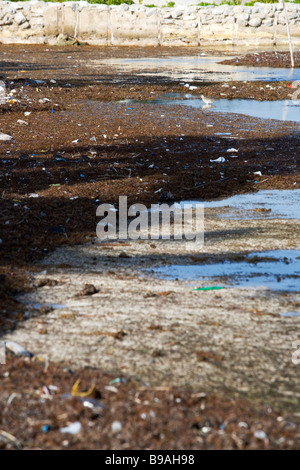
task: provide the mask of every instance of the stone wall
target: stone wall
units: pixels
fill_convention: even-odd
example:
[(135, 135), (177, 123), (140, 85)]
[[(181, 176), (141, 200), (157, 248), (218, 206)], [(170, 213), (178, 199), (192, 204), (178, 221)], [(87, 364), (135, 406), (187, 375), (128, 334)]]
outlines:
[[(259, 44), (273, 43), (275, 29), (277, 44), (287, 44), (287, 32), (285, 18), (282, 4), (268, 4), (256, 3), (253, 7), (224, 5), (215, 7), (179, 6), (172, 8), (148, 8), (138, 4), (114, 6), (88, 4), (87, 1), (58, 3), (46, 3), (35, 0), (27, 2), (0, 1), (0, 43), (44, 43), (55, 44), (67, 35), (90, 44), (105, 45), (194, 45), (218, 43)], [(293, 44), (300, 43), (300, 4), (286, 3)]]

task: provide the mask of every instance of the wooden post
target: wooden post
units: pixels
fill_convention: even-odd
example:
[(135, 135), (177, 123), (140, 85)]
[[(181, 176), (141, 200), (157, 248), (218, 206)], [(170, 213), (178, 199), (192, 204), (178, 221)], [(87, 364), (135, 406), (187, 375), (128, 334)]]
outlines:
[(199, 10), (197, 14), (198, 24), (198, 46), (200, 46), (201, 38), (201, 20)]
[(273, 41), (273, 45), (276, 45), (277, 30), (278, 18), (278, 11), (275, 12), (274, 27), (274, 32)]
[(159, 7), (157, 10), (157, 32), (158, 46), (161, 46), (161, 16), (160, 18), (161, 11)]
[(293, 47), (291, 39), (289, 24), (287, 11), (286, 9), (284, 0), (282, 0), (283, 7), (285, 14), (287, 30), (288, 37), (289, 43), (290, 52), (291, 60), (291, 67), (294, 68), (294, 60)]

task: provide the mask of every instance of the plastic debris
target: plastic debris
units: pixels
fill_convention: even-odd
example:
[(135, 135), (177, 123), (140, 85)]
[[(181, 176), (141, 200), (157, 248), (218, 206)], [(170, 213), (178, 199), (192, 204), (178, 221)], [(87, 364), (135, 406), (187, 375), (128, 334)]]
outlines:
[(259, 431), (255, 431), (254, 434), (255, 437), (260, 440), (263, 440), (267, 438), (267, 436), (265, 432), (261, 430), (257, 430)]
[(1, 133), (0, 134), (0, 140), (3, 141), (8, 141), (13, 140), (13, 137), (7, 134)]
[(230, 153), (234, 152), (238, 152), (239, 150), (240, 149), (231, 148), (229, 149), (227, 149), (226, 152)]
[(92, 385), (88, 391), (84, 392), (80, 392), (79, 389), (80, 379), (77, 379), (75, 383), (72, 388), (72, 393), (71, 391), (72, 396), (75, 396), (88, 398), (95, 398), (99, 393), (96, 389), (95, 384)]
[(48, 425), (44, 425), (43, 427), (42, 425), (42, 432), (47, 432), (52, 428)]
[(7, 349), (13, 353), (17, 356), (23, 356), (32, 358), (34, 355), (19, 344), (15, 342), (11, 341), (7, 340), (9, 341), (4, 341), (6, 349)]
[(29, 123), (23, 120), (19, 119), (18, 118), (17, 123), (21, 124), (19, 125), (24, 125), (28, 126), (29, 124)]
[(215, 162), (222, 163), (226, 161), (227, 160), (223, 157), (220, 157), (214, 160), (210, 160), (210, 162)]
[(61, 428), (60, 431), (61, 433), (65, 433), (74, 434), (72, 435), (78, 434), (81, 430), (82, 426), (80, 422), (77, 421), (73, 423), (66, 427)]
[(121, 380), (118, 376), (117, 378), (110, 381), (111, 386), (112, 385), (118, 383), (122, 382), (121, 381)]
[(222, 286), (211, 286), (209, 287), (201, 287), (193, 289), (193, 291), (204, 291), (215, 290), (219, 290), (225, 288)]
[(201, 428), (201, 430), (204, 434), (208, 434), (206, 433), (210, 432), (211, 428), (207, 426), (205, 426)]
[(254, 172), (254, 175), (262, 176), (262, 175), (261, 171), (256, 171), (258, 172)]
[(118, 389), (116, 387), (108, 385), (109, 386), (105, 386), (105, 390), (109, 391), (113, 393), (118, 393)]
[(242, 421), (238, 423), (238, 426), (241, 428), (246, 428), (247, 429), (249, 427), (247, 423)]
[(114, 434), (116, 434), (120, 432), (121, 432), (122, 428), (122, 424), (118, 421), (114, 421), (111, 426), (111, 429)]

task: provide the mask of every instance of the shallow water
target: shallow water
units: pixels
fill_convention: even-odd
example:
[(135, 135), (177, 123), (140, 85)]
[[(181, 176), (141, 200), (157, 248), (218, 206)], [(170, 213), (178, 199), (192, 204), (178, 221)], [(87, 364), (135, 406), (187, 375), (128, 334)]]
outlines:
[(259, 67), (252, 67), (228, 65), (219, 64), (225, 57), (211, 56), (198, 54), (194, 56), (177, 57), (133, 58), (113, 58), (96, 61), (93, 61), (93, 67), (96, 68), (106, 66), (113, 68), (116, 72), (129, 73), (145, 76), (149, 75), (176, 80), (193, 81), (228, 81), (232, 80), (241, 81), (251, 81), (255, 80), (270, 81), (300, 80), (300, 68), (291, 69), (281, 68)]
[(252, 99), (234, 99), (230, 100), (226, 99), (219, 99), (213, 102), (213, 104), (208, 106), (204, 104), (201, 98), (186, 94), (173, 94), (165, 95), (160, 99), (149, 101), (161, 105), (183, 105), (195, 108), (217, 112), (234, 113), (243, 114), (258, 118), (300, 122), (300, 100), (259, 101)]
[[(250, 194), (243, 194), (232, 196), (226, 199), (210, 201), (183, 201), (179, 204), (191, 204), (194, 206), (198, 203), (204, 204), (204, 209), (209, 208), (224, 208), (224, 212), (218, 216), (223, 218), (242, 219), (259, 219), (272, 218), (295, 219), (300, 219), (300, 192), (299, 188), (294, 190), (261, 190), (256, 193)], [(264, 210), (269, 211), (271, 208), (271, 212), (260, 212), (260, 210)]]
[(176, 265), (162, 266), (151, 270), (151, 273), (160, 278), (173, 280), (178, 279), (184, 281), (199, 281), (201, 285), (205, 285), (205, 281), (214, 282), (214, 278), (218, 279), (222, 277), (222, 284), (219, 280), (217, 284), (226, 287), (264, 287), (273, 290), (280, 290), (294, 292), (300, 291), (300, 250), (273, 250), (275, 251), (257, 252), (253, 252), (247, 256), (246, 261), (234, 262), (227, 260), (219, 263), (211, 264)]
[(285, 313), (280, 313), (280, 316), (283, 317), (298, 317), (300, 316), (300, 312), (283, 312)]

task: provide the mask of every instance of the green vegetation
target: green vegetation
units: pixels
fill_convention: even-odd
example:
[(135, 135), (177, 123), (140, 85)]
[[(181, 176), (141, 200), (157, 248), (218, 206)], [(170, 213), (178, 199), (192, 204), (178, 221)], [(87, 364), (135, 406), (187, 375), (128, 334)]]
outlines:
[(232, 6), (241, 5), (241, 0), (237, 0), (227, 1), (225, 0), (221, 2), (220, 5), (228, 5)]

